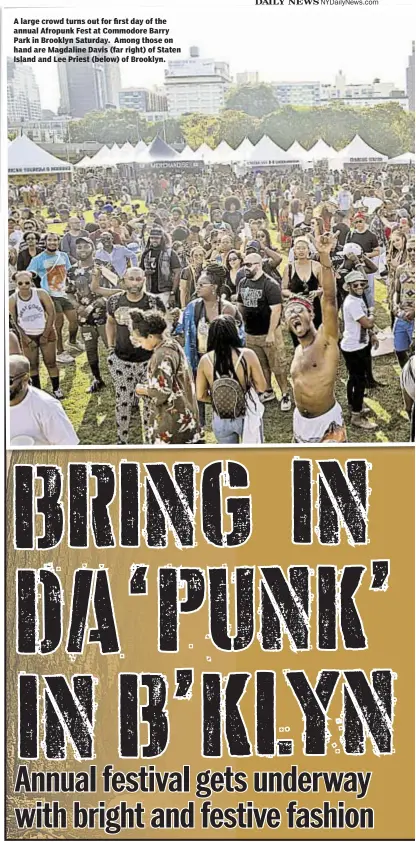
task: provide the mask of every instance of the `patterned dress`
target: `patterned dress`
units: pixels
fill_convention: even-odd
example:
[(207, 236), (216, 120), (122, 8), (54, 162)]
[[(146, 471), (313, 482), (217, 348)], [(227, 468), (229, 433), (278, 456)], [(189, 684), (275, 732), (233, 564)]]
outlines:
[(148, 374), (147, 391), (151, 401), (151, 407), (148, 432), (149, 444), (191, 444), (200, 441), (200, 431), (198, 417), (198, 410), (192, 373), (188, 362), (183, 350), (176, 340), (169, 338), (161, 343), (154, 351), (148, 365)]

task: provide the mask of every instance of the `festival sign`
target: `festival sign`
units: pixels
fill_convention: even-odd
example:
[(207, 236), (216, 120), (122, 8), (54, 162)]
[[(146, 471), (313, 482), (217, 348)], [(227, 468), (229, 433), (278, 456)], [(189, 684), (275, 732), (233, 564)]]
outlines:
[(253, 839), (350, 839), (409, 840), (414, 838), (414, 548), (413, 544), (414, 474), (410, 449), (360, 448), (350, 446), (341, 451), (310, 447), (295, 454), (288, 449), (171, 450), (100, 451), (12, 453), (8, 476), (7, 655), (7, 839), (13, 839)]

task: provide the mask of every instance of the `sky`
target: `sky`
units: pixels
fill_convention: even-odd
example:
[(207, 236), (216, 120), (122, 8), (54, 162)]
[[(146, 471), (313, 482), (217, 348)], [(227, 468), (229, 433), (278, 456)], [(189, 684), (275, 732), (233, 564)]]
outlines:
[[(221, 0), (211, 0), (209, 5), (197, 0), (191, 5), (172, 3), (169, 7), (150, 0), (145, 6), (124, 3), (119, 10), (115, 4), (88, 5), (88, 12), (76, 5), (61, 7), (46, 2), (41, 8), (32, 1), (22, 9), (17, 5), (5, 10), (4, 35), (7, 55), (13, 54), (13, 17), (31, 17), (30, 6), (34, 8), (36, 17), (57, 17), (67, 15), (74, 18), (89, 16), (147, 17), (158, 15), (166, 20), (176, 46), (182, 47), (182, 54), (171, 58), (187, 58), (191, 44), (199, 47), (201, 57), (227, 61), (232, 75), (246, 71), (258, 71), (263, 81), (289, 80), (333, 82), (338, 69), (345, 73), (348, 82), (370, 82), (375, 78), (394, 83), (398, 88), (405, 88), (405, 73), (411, 46), (411, 2), (394, 3), (390, 0), (381, 0), (378, 7), (332, 6), (254, 6), (254, 0), (227, 0), (227, 5)], [(121, 64), (122, 87), (161, 85), (164, 80), (164, 65), (137, 65)], [(56, 111), (59, 105), (59, 89), (56, 65), (33, 65), (40, 90), (42, 107)]]

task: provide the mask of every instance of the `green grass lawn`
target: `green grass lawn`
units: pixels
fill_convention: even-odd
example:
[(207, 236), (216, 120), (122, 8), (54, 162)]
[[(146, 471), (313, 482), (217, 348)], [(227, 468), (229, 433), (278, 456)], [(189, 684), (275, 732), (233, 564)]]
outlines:
[[(77, 354), (76, 366), (61, 366), (61, 385), (65, 395), (63, 405), (77, 432), (82, 445), (116, 444), (116, 434), (114, 392), (107, 366), (105, 349), (101, 344), (100, 355), (101, 372), (108, 388), (90, 396), (87, 392), (91, 377), (85, 353)], [(386, 387), (375, 390), (366, 396), (365, 402), (372, 410), (372, 418), (378, 422), (378, 430), (370, 434), (349, 426), (349, 414), (346, 397), (347, 372), (341, 356), (336, 384), (336, 396), (343, 409), (348, 431), (348, 440), (354, 442), (406, 442), (409, 438), (409, 422), (404, 410), (399, 378), (400, 370), (394, 354), (376, 358), (373, 362), (373, 371), (376, 379), (386, 383)], [(264, 423), (265, 441), (269, 443), (290, 443), (292, 438), (292, 412), (282, 413), (277, 402), (272, 402), (265, 405)], [(389, 323), (389, 313), (385, 302), (386, 288), (382, 282), (376, 282), (376, 320), (378, 327), (385, 328)], [(140, 423), (140, 413), (134, 412), (130, 434), (130, 444), (141, 444)], [(293, 345), (285, 327), (284, 330), (288, 366), (293, 356)], [(211, 414), (209, 406), (207, 412), (207, 442), (216, 443), (209, 426)], [(42, 386), (49, 391), (50, 387), (45, 368), (41, 365)], [(56, 223), (49, 228), (61, 235), (65, 226)], [(85, 213), (86, 222), (93, 221), (92, 210)], [(273, 238), (276, 243), (276, 233), (272, 231)], [(280, 391), (274, 382), (277, 395)]]

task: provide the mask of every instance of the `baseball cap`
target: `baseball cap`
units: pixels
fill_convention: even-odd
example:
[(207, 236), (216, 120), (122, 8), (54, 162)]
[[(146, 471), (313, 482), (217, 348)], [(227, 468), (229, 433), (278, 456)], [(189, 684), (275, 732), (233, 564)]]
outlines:
[(80, 242), (85, 242), (94, 247), (94, 243), (92, 239), (89, 237), (85, 235), (80, 235), (82, 236), (77, 237), (75, 242), (76, 242), (77, 245)]
[(246, 251), (249, 249), (252, 249), (256, 251), (259, 251), (261, 247), (260, 242), (257, 240), (252, 240), (247, 244)]

